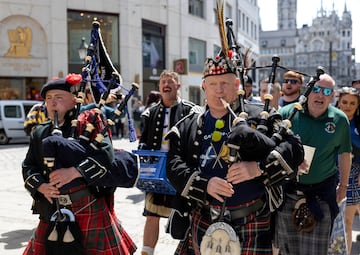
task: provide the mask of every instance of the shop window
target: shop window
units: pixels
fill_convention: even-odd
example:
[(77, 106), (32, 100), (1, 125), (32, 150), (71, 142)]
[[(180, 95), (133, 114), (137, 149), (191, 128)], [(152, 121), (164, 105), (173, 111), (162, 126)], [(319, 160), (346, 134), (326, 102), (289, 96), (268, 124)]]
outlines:
[(67, 12), (68, 40), (68, 52), (69, 68), (69, 72), (81, 72), (81, 69), (75, 71), (74, 68), (78, 68), (82, 66), (83, 62), (79, 55), (79, 49), (81, 45), (84, 45), (82, 39), (86, 39), (84, 40), (86, 47), (90, 42), (90, 38), (93, 20), (95, 19), (100, 22), (100, 27), (102, 38), (110, 58), (115, 66), (119, 72), (119, 58), (120, 60), (119, 51), (119, 19), (118, 15), (107, 14), (103, 13), (89, 12), (70, 10)]

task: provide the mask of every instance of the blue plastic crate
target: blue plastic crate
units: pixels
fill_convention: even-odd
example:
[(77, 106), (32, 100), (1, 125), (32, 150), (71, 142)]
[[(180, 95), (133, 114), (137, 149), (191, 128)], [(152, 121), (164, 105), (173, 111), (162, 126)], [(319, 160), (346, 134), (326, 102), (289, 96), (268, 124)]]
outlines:
[(146, 192), (150, 192), (164, 194), (174, 195), (176, 192), (175, 188), (172, 186), (166, 176), (166, 158), (167, 154), (166, 152), (150, 150), (132, 150), (133, 153), (138, 155), (140, 159), (140, 175), (138, 181), (136, 185), (139, 189)]

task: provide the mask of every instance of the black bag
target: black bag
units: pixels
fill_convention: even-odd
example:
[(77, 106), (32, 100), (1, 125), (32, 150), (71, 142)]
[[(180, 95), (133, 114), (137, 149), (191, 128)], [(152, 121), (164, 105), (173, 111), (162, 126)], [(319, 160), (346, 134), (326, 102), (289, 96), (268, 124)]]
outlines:
[(173, 208), (170, 213), (165, 229), (166, 229), (165, 232), (170, 234), (174, 239), (182, 240), (185, 239), (190, 228), (191, 222), (190, 211), (191, 209), (187, 202), (185, 198), (184, 198), (177, 195), (173, 198)]
[(190, 217), (188, 213), (182, 213), (176, 209), (172, 209), (169, 216), (168, 221), (166, 225), (166, 230), (165, 232), (170, 234), (172, 238), (180, 240), (182, 240), (186, 238), (188, 230), (190, 229)]

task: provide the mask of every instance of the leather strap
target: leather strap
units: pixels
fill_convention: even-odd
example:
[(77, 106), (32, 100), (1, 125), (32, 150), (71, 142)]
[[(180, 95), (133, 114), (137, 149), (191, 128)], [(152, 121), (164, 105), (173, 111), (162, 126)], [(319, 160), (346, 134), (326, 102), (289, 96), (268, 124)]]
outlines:
[(234, 210), (230, 210), (231, 220), (235, 220), (241, 218), (243, 218), (249, 215), (254, 212), (258, 211), (259, 210), (263, 207), (265, 203), (262, 199), (258, 199), (256, 202), (248, 206), (245, 206)]
[(83, 189), (69, 194), (63, 194), (59, 196), (58, 200), (60, 205), (67, 206), (67, 205), (71, 205), (72, 203), (77, 201), (83, 198), (91, 195), (90, 191), (87, 189)]

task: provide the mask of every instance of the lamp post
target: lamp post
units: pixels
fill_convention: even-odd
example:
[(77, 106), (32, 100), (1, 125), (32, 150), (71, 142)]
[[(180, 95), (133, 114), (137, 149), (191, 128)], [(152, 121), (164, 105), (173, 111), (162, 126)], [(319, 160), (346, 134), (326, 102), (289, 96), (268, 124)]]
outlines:
[(78, 49), (79, 57), (82, 61), (84, 61), (87, 55), (87, 52), (88, 46), (85, 41), (85, 37), (82, 37), (81, 39), (81, 43)]

